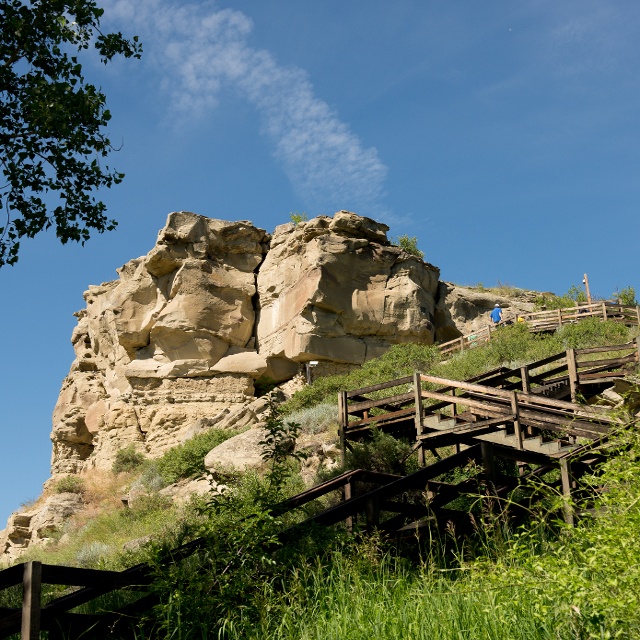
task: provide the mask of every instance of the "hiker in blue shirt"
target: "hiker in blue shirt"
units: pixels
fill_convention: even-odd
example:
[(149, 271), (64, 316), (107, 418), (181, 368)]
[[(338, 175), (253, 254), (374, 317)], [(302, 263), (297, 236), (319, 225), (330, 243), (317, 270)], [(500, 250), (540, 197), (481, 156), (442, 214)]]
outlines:
[(502, 320), (502, 313), (503, 315), (502, 309), (501, 309), (499, 304), (495, 304), (494, 308), (491, 313), (490, 317), (494, 325), (498, 325)]

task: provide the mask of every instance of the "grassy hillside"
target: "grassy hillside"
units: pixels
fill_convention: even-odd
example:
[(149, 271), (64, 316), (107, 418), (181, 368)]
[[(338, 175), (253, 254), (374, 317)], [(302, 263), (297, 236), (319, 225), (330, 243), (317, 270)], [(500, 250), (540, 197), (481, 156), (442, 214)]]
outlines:
[[(162, 603), (153, 614), (157, 638), (392, 639), (400, 638), (483, 639), (640, 638), (640, 436), (633, 430), (621, 434), (615, 444), (620, 453), (606, 464), (597, 486), (607, 488), (596, 496), (598, 517), (583, 520), (571, 530), (558, 520), (558, 497), (551, 495), (527, 525), (514, 531), (499, 516), (485, 521), (471, 541), (435, 537), (409, 549), (391, 547), (376, 538), (355, 538), (338, 529), (312, 531), (280, 549), (275, 533), (308, 515), (309, 511), (274, 517), (268, 506), (302, 489), (297, 462), (272, 456), (267, 476), (248, 475), (225, 478), (232, 491), (210, 500), (196, 500), (185, 508), (171, 507), (157, 491), (169, 482), (199, 474), (209, 442), (193, 442), (153, 464), (137, 460), (114, 480), (103, 480), (105, 510), (90, 520), (71, 523), (63, 539), (50, 547), (31, 550), (28, 556), (50, 562), (118, 569), (144, 560), (155, 563), (163, 550), (200, 535), (208, 539), (208, 548), (172, 569), (158, 565), (156, 587)], [(319, 379), (296, 395), (283, 407), (287, 420), (300, 423), (306, 433), (335, 429), (336, 392), (403, 376), (416, 370), (460, 380), (502, 366), (517, 366), (563, 350), (626, 342), (638, 333), (620, 325), (593, 320), (567, 326), (552, 335), (535, 336), (519, 325), (502, 329), (490, 343), (442, 362), (434, 346), (400, 345), (350, 374)], [(115, 509), (113, 499), (123, 484), (146, 487), (147, 496), (129, 510)], [(125, 541), (152, 535), (154, 542), (123, 552)], [(284, 420), (274, 416), (275, 426), (287, 429)], [(92, 485), (81, 489), (98, 495)]]

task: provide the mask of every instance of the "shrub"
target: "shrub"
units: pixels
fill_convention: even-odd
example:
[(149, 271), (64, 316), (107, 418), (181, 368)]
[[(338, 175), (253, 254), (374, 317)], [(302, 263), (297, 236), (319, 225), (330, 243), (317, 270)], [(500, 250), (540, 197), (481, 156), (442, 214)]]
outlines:
[(75, 559), (78, 566), (85, 568), (98, 568), (113, 552), (112, 548), (107, 544), (101, 542), (93, 541), (84, 545), (77, 551)]
[(145, 458), (144, 455), (136, 451), (135, 446), (132, 444), (118, 451), (116, 454), (112, 469), (114, 473), (129, 472), (134, 470), (140, 466), (144, 462)]
[(586, 293), (582, 288), (572, 284), (569, 288), (565, 296), (568, 297), (578, 303), (587, 303), (587, 297)]
[(371, 440), (358, 443), (352, 443), (352, 450), (347, 452), (344, 466), (348, 469), (358, 469), (403, 475), (418, 468), (413, 458), (409, 461), (412, 450), (411, 445), (379, 430), (373, 429)]
[(84, 493), (86, 489), (85, 484), (83, 479), (76, 475), (71, 475), (60, 478), (55, 485), (55, 493)]
[(311, 434), (315, 434), (328, 431), (330, 427), (337, 426), (338, 420), (336, 407), (335, 403), (323, 403), (318, 405), (299, 410), (289, 414), (288, 417), (295, 422), (300, 424), (302, 433)]
[(613, 297), (619, 301), (619, 303), (625, 306), (634, 306), (638, 305), (638, 301), (636, 299), (636, 295), (635, 288), (631, 286), (627, 286), (621, 290), (614, 292)]
[(575, 324), (571, 324), (563, 326), (556, 332), (556, 336), (561, 345), (560, 349), (577, 348), (587, 348), (596, 346), (620, 344), (626, 342), (629, 338), (629, 329), (625, 326), (619, 323), (613, 322), (604, 322), (595, 318), (590, 318)]
[(308, 217), (306, 213), (304, 212), (298, 213), (297, 211), (295, 212), (291, 212), (290, 215), (290, 219), (293, 224), (297, 226), (299, 223), (308, 221)]
[(396, 244), (406, 252), (419, 258), (424, 260), (424, 253), (418, 248), (417, 243), (417, 237), (410, 237), (406, 234), (405, 234), (397, 238)]
[[(285, 497), (285, 489), (292, 476), (291, 462), (296, 463), (302, 455), (294, 450), (299, 425), (284, 420), (272, 402), (266, 422), (263, 458), (270, 466), (264, 479), (250, 473), (243, 476), (232, 490), (211, 497), (209, 501), (201, 506), (202, 519), (191, 527), (185, 527), (185, 536), (199, 536), (207, 540), (200, 551), (178, 564), (166, 564), (160, 555), (155, 567), (157, 572), (154, 588), (159, 598), (153, 617), (161, 628), (160, 637), (210, 637), (227, 638), (236, 625), (247, 623), (252, 627), (259, 621), (263, 598), (273, 582), (282, 580), (287, 570), (295, 565), (294, 553), (289, 547), (282, 558), (275, 555), (282, 543), (277, 536), (289, 516), (277, 517), (272, 508)], [(295, 541), (308, 553), (316, 552), (312, 546), (304, 544), (304, 536), (298, 535)]]
[(209, 451), (239, 432), (231, 430), (218, 430), (212, 429), (198, 434), (184, 443), (168, 451), (159, 459), (151, 463), (166, 484), (171, 484), (183, 478), (197, 477), (205, 472), (204, 459)]

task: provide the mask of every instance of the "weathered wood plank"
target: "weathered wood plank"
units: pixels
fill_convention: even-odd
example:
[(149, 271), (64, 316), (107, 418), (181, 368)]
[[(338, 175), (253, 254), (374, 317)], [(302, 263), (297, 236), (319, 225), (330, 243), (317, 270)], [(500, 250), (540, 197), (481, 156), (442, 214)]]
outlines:
[(454, 382), (450, 380), (440, 377), (421, 374), (420, 377), (422, 381), (449, 387), (454, 388), (463, 389), (469, 391), (474, 391), (483, 394), (509, 399), (511, 392), (495, 388), (467, 382), (459, 381)]
[(391, 405), (395, 403), (402, 403), (414, 400), (414, 394), (413, 392), (384, 397), (386, 398), (375, 400), (368, 400), (365, 402), (352, 403), (348, 405), (348, 413), (353, 414), (356, 412), (378, 407), (382, 407), (386, 405)]
[(21, 583), (23, 578), (23, 569), (24, 563), (21, 563), (0, 571), (0, 590), (13, 586), (15, 586)]
[(407, 376), (387, 382), (369, 386), (346, 392), (348, 398), (358, 395), (363, 395), (369, 393), (404, 384), (411, 383), (413, 378), (412, 376)]
[(579, 360), (577, 363), (578, 368), (595, 367), (608, 367), (621, 366), (628, 363), (636, 361), (636, 355), (635, 353), (625, 356), (616, 358), (597, 360), (580, 362)]
[(580, 349), (575, 349), (576, 355), (614, 351), (632, 349), (635, 347), (635, 343), (633, 341), (620, 345), (605, 346), (601, 347), (596, 347)]
[(42, 582), (46, 584), (50, 584), (87, 587), (88, 586), (94, 586), (115, 589), (131, 586), (133, 584), (139, 584), (136, 582), (132, 583), (130, 578), (123, 577), (122, 572), (91, 569), (52, 565), (42, 565)]
[(489, 400), (476, 400), (472, 398), (459, 396), (454, 397), (439, 393), (430, 391), (423, 389), (422, 394), (423, 398), (429, 398), (443, 401), (449, 404), (459, 404), (483, 410), (492, 410), (500, 415), (511, 415), (511, 409), (507, 405), (487, 404), (491, 402), (496, 403), (496, 399), (492, 398)]
[(394, 421), (400, 418), (412, 416), (416, 410), (413, 408), (393, 412), (390, 412), (382, 415), (350, 422), (345, 430), (347, 434), (359, 427), (370, 425), (374, 423), (385, 424), (391, 421)]

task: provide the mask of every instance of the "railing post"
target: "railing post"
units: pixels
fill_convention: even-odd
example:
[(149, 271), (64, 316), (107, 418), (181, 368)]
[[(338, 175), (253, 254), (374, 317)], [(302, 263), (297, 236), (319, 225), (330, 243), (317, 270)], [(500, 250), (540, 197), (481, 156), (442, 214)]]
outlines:
[(640, 326), (640, 306), (636, 306), (636, 307), (637, 325)]
[(41, 591), (42, 565), (40, 561), (31, 561), (24, 564), (23, 581), (23, 594), (22, 613), (21, 640), (39, 640), (40, 636)]
[[(345, 502), (352, 498), (352, 481), (350, 477), (348, 481), (343, 488), (343, 499)], [(353, 516), (348, 516), (345, 521), (347, 530), (350, 534), (353, 532)]]
[(575, 349), (568, 349), (566, 352), (567, 365), (571, 394), (571, 402), (575, 403), (577, 400), (577, 390), (579, 379), (575, 353)]
[(422, 445), (421, 436), (423, 432), (423, 425), (422, 421), (423, 413), (423, 406), (421, 388), (421, 380), (419, 372), (414, 372), (414, 384), (415, 412), (415, 420), (416, 440), (419, 445), (418, 452), (418, 462), (420, 467), (423, 467), (425, 462), (424, 455), (424, 449)]
[(523, 437), (520, 424), (519, 417), (519, 409), (518, 405), (517, 392), (513, 391), (511, 395), (511, 406), (513, 415), (514, 429), (517, 440), (517, 447), (519, 450), (523, 450)]
[(340, 444), (342, 451), (342, 463), (345, 464), (346, 448), (346, 431), (348, 424), (348, 408), (347, 406), (348, 400), (346, 391), (340, 391), (338, 394), (339, 428)]
[(570, 461), (566, 458), (562, 458), (559, 460), (560, 464), (561, 476), (563, 499), (563, 513), (565, 522), (572, 527), (574, 523), (574, 515), (573, 508), (571, 504), (571, 492), (573, 479), (572, 478)]
[(487, 488), (490, 494), (495, 494), (497, 477), (494, 453), (493, 443), (486, 441), (481, 441), (481, 452), (483, 463), (485, 477), (487, 484)]
[[(452, 415), (455, 420), (458, 411), (457, 406), (455, 400), (456, 395), (456, 391), (455, 387), (451, 389), (451, 394), (454, 399), (451, 404), (452, 410)], [(460, 453), (461, 449), (461, 445), (458, 441), (455, 445), (455, 451), (456, 453)]]
[[(530, 366), (526, 365), (521, 367), (520, 371), (521, 379), (522, 393), (530, 393), (530, 376), (529, 367)], [(527, 436), (533, 436), (533, 427), (529, 426), (526, 430)]]
[(562, 311), (563, 310), (559, 309), (557, 311), (557, 317), (558, 325), (561, 327), (563, 325), (562, 316)]
[(606, 321), (607, 319), (607, 311), (606, 304), (603, 300), (602, 305), (602, 309), (603, 321)]
[(367, 527), (370, 530), (378, 526), (379, 522), (379, 516), (380, 512), (377, 498), (372, 497), (367, 499), (365, 504), (365, 508)]
[(640, 337), (636, 337), (635, 341), (636, 345), (636, 359), (639, 364), (640, 362)]

